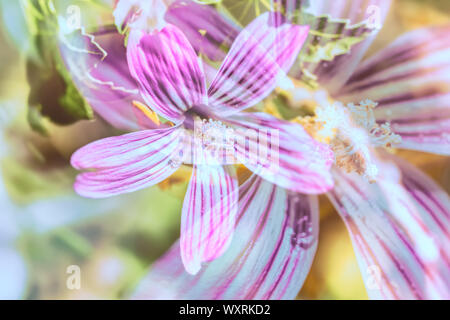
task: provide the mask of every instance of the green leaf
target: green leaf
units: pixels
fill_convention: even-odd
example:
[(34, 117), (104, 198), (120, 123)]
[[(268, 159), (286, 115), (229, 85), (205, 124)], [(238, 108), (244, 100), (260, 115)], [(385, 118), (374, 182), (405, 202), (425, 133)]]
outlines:
[(348, 53), (354, 45), (362, 41), (372, 34), (376, 29), (368, 26), (365, 22), (353, 25), (346, 19), (334, 19), (327, 15), (316, 16), (312, 14), (303, 11), (294, 18), (298, 24), (309, 25), (310, 29), (309, 35), (300, 54), (300, 60), (304, 62), (317, 63), (321, 61), (332, 61), (336, 56)]
[(27, 63), (27, 76), (30, 87), (30, 93), (28, 99), (29, 108), (28, 113), (28, 119), (31, 127), (38, 132), (42, 133), (46, 132), (41, 120), (44, 117), (56, 124), (63, 125), (67, 125), (82, 119), (92, 119), (93, 113), (90, 107), (80, 94), (74, 85), (67, 72), (62, 65), (58, 57), (52, 59), (47, 63), (36, 63), (30, 59)]
[(324, 61), (332, 61), (338, 56), (350, 53), (353, 47), (375, 33), (378, 29), (369, 25), (366, 21), (352, 25), (348, 19), (334, 19), (327, 15), (316, 16), (305, 11), (301, 11), (294, 14), (291, 18), (292, 22), (302, 25), (310, 25), (310, 30), (308, 36), (299, 55), (297, 67), (299, 67), (305, 82), (313, 87), (317, 86), (315, 74), (311, 72), (313, 66)]
[(40, 105), (36, 105), (34, 106), (30, 106), (28, 107), (27, 118), (29, 124), (32, 129), (33, 130), (47, 137), (48, 133), (44, 123), (44, 118), (42, 114), (42, 106)]
[(60, 56), (58, 46), (58, 32), (57, 13), (52, 0), (21, 0), (21, 5), (31, 39), (29, 40), (33, 45), (33, 55), (27, 55), (27, 78), (30, 88), (30, 93), (28, 99), (28, 120), (32, 129), (42, 134), (46, 134), (44, 118), (60, 125), (67, 125), (83, 119), (92, 119), (93, 111), (75, 87), (68, 73)]
[(267, 11), (271, 10), (271, 0), (223, 0), (218, 3), (217, 7), (220, 12), (229, 16), (238, 24), (242, 26), (246, 25), (252, 21), (257, 17), (263, 13)]
[(68, 19), (75, 14), (79, 14), (80, 22), (82, 27), (97, 26), (99, 17), (107, 17), (111, 9), (104, 0), (18, 0), (14, 1), (6, 0), (0, 0), (0, 7), (2, 11), (2, 17), (7, 31), (21, 52), (26, 53), (27, 63), (27, 79), (30, 87), (28, 117), (29, 123), (32, 129), (42, 134), (46, 134), (44, 118), (58, 125), (67, 125), (83, 119), (92, 119), (93, 111), (78, 91), (65, 67), (59, 54), (58, 41), (59, 30), (58, 17)]

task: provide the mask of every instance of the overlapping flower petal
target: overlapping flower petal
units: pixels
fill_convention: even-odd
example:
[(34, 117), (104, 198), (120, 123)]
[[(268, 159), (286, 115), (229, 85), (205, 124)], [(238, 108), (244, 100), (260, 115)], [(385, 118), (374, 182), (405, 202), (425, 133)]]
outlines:
[(291, 299), (296, 296), (304, 281), (311, 265), (317, 246), (318, 220), (318, 207), (317, 198), (289, 192), (253, 175), (240, 189), (239, 204), (236, 228), (230, 248), (220, 257), (208, 263), (194, 276), (185, 271), (179, 253), (179, 242), (175, 243), (166, 255), (154, 265), (149, 273), (139, 286), (134, 296), (135, 299)]

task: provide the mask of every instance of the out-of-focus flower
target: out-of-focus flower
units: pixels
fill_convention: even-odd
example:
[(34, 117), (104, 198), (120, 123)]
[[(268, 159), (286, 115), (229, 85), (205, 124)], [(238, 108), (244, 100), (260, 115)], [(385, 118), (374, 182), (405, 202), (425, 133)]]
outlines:
[(166, 21), (178, 27), (187, 37), (189, 41), (197, 53), (205, 55), (209, 59), (215, 61), (223, 60), (226, 54), (224, 48), (229, 49), (234, 40), (242, 29), (231, 18), (224, 15), (219, 12), (211, 6), (201, 5), (192, 1), (176, 0), (170, 7), (165, 16)]
[[(194, 129), (195, 124), (198, 120), (202, 126), (221, 131), (225, 125), (236, 131), (236, 142), (232, 144), (237, 160), (262, 177), (271, 182), (294, 191), (314, 194), (326, 191), (331, 187), (328, 172), (331, 154), (327, 146), (315, 141), (299, 126), (265, 114), (239, 112), (256, 104), (270, 94), (295, 60), (307, 34), (307, 28), (286, 23), (279, 14), (266, 13), (257, 18), (238, 35), (216, 76), (207, 91), (205, 77), (195, 52), (182, 32), (176, 26), (168, 25), (159, 32), (149, 34), (140, 29), (132, 29), (128, 38), (128, 65), (134, 78), (138, 82), (141, 95), (151, 109), (142, 104), (136, 104), (145, 114), (155, 113), (175, 123), (172, 127), (140, 131), (122, 136), (109, 138), (95, 142), (77, 151), (72, 158), (72, 165), (79, 169), (95, 169), (78, 175), (75, 185), (76, 192), (84, 196), (98, 198), (133, 191), (153, 185), (167, 178), (179, 168), (182, 162), (193, 163), (193, 172), (184, 202), (181, 223), (181, 256), (187, 271), (193, 274), (198, 272), (203, 261), (210, 261), (221, 255), (229, 247), (236, 221), (238, 192), (237, 180), (232, 169), (223, 167), (220, 159), (215, 165), (196, 155), (205, 151), (207, 160), (211, 158), (202, 143), (197, 144)], [(248, 141), (246, 134), (249, 130), (263, 131), (267, 128), (278, 131), (279, 137), (279, 164), (276, 174), (262, 168), (258, 153), (262, 147), (261, 138), (250, 136)], [(189, 153), (192, 145), (194, 156), (190, 162), (179, 156), (180, 150)], [(256, 161), (247, 161), (246, 156)]]
[[(58, 19), (58, 14), (68, 18), (68, 23), (60, 29), (70, 29), (90, 26), (93, 22), (98, 23), (104, 13), (108, 11), (103, 1), (74, 1), (62, 0), (58, 1), (48, 0), (37, 1), (31, 0), (5, 1), (0, 2), (5, 30), (9, 33), (12, 40), (26, 59), (26, 69), (27, 81), (30, 87), (28, 95), (28, 110), (27, 119), (32, 129), (44, 135), (49, 133), (44, 120), (50, 120), (53, 124), (64, 125), (69, 125), (81, 119), (92, 119), (94, 113), (75, 87), (66, 69), (57, 49)], [(88, 6), (90, 10), (82, 10)]]
[[(317, 139), (329, 144), (335, 153), (335, 165), (332, 171), (335, 182), (335, 188), (328, 192), (328, 196), (343, 219), (350, 233), (369, 297), (377, 299), (449, 299), (450, 285), (449, 259), (450, 201), (447, 193), (417, 169), (385, 151), (397, 147), (449, 155), (450, 109), (448, 103), (450, 88), (448, 57), (450, 44), (444, 35), (449, 32), (449, 27), (427, 28), (406, 34), (378, 53), (358, 64), (376, 34), (377, 26), (371, 35), (354, 46), (350, 52), (333, 56), (331, 60), (321, 59), (311, 61), (293, 76), (300, 78), (306, 72), (311, 73), (319, 88), (314, 90), (298, 87), (287, 94), (289, 103), (300, 115), (290, 119), (302, 123), (307, 131)], [(234, 242), (223, 256), (208, 264), (194, 278), (183, 272), (179, 257), (173, 249), (157, 263), (137, 291), (136, 298), (182, 298), (197, 299), (228, 298), (295, 298), (310, 265), (304, 255), (299, 255), (317, 232), (317, 224), (312, 223), (318, 212), (306, 203), (317, 203), (317, 199), (297, 198), (306, 209), (300, 210), (292, 206), (288, 195), (281, 198), (278, 208), (273, 211), (267, 210), (273, 203), (253, 199), (249, 190), (260, 184), (251, 178), (241, 192), (239, 208), (244, 208), (255, 215), (252, 226), (246, 225), (246, 216), (238, 219)], [(334, 18), (344, 18), (356, 24), (364, 18), (366, 12), (360, 8), (372, 7), (377, 13), (376, 25), (380, 26), (391, 1), (315, 1), (309, 9), (317, 14), (325, 13)], [(292, 22), (299, 16), (301, 0), (274, 1)], [(312, 229), (295, 229), (305, 220)], [(295, 212), (305, 213), (306, 219), (295, 219)], [(255, 225), (254, 221), (268, 222), (263, 226)], [(297, 258), (307, 262), (299, 267)], [(264, 218), (279, 214), (278, 219)], [(278, 187), (266, 185), (268, 191)], [(298, 246), (294, 239), (301, 239)], [(299, 223), (293, 226), (288, 221)], [(282, 227), (279, 221), (286, 221)], [(265, 194), (261, 189), (257, 194)], [(313, 255), (313, 250), (305, 252)]]
[[(384, 152), (376, 153), (375, 147), (396, 147), (449, 155), (450, 109), (446, 101), (450, 91), (447, 58), (450, 48), (450, 44), (442, 35), (449, 31), (448, 27), (438, 27), (414, 31), (402, 36), (385, 49), (359, 64), (354, 63), (360, 60), (367, 46), (363, 46), (347, 55), (340, 57), (330, 64), (315, 69), (319, 84), (328, 91), (327, 101), (322, 100), (324, 92), (314, 93), (317, 103), (314, 123), (320, 127), (311, 133), (316, 135), (329, 129), (330, 144), (336, 155), (335, 188), (329, 192), (329, 197), (343, 218), (350, 232), (370, 298), (448, 298), (450, 279), (448, 264), (449, 226), (449, 214), (450, 202), (447, 194), (415, 168)], [(381, 13), (386, 12), (387, 1), (376, 4)], [(350, 103), (345, 106), (335, 100)], [(360, 106), (352, 104), (362, 100)], [(364, 101), (369, 98), (378, 102)], [(355, 13), (349, 17), (354, 20)]]
[(166, 22), (164, 18), (168, 7), (175, 1), (173, 0), (118, 0), (113, 13), (116, 26), (121, 33), (123, 33), (128, 29), (137, 29), (144, 30), (148, 32), (156, 31), (160, 31), (166, 26)]
[[(126, 36), (121, 34), (114, 28), (103, 26), (93, 33), (89, 33), (83, 28), (74, 33), (59, 32), (60, 52), (75, 84), (94, 111), (115, 127), (124, 130), (136, 130), (140, 128), (157, 128), (155, 122), (150, 120), (148, 116), (143, 113), (141, 108), (133, 108), (133, 101), (139, 102), (144, 101), (138, 89), (136, 82), (129, 71), (126, 55)], [(205, 54), (212, 59), (224, 58), (224, 52), (220, 47), (223, 43), (229, 47), (239, 32), (238, 28), (222, 15), (209, 6), (202, 5), (189, 1), (177, 1), (172, 4), (165, 16), (165, 22), (178, 26), (185, 33), (196, 52)], [(215, 73), (215, 70), (205, 65), (205, 73)], [(65, 22), (62, 18), (60, 24)], [(199, 33), (202, 29), (205, 33)]]

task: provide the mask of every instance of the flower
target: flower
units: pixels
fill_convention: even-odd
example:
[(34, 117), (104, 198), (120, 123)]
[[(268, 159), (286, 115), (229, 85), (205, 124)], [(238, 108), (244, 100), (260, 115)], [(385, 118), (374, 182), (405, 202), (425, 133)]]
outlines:
[[(310, 62), (305, 69), (316, 74), (320, 89), (312, 92), (298, 87), (287, 94), (296, 107), (301, 108), (305, 100), (314, 101), (314, 114), (296, 119), (317, 139), (329, 143), (335, 154), (335, 164), (332, 170), (335, 186), (327, 195), (345, 222), (350, 234), (369, 297), (375, 299), (449, 299), (450, 285), (449, 259), (450, 201), (447, 193), (416, 168), (388, 152), (395, 147), (449, 155), (450, 109), (447, 102), (450, 91), (448, 56), (450, 43), (445, 36), (449, 31), (449, 27), (437, 27), (418, 30), (403, 35), (389, 46), (358, 64), (373, 39), (373, 35), (352, 48), (350, 53), (336, 56), (332, 61)], [(194, 278), (183, 272), (177, 253), (172, 249), (155, 264), (136, 292), (135, 298), (210, 299), (281, 299), (294, 298), (300, 289), (310, 267), (317, 243), (318, 220), (317, 197), (298, 195), (253, 176), (241, 189), (239, 208), (245, 208), (245, 215), (239, 210), (235, 235), (229, 251), (219, 258), (205, 265)], [(364, 19), (364, 10), (351, 10), (369, 4), (377, 6), (380, 20), (386, 14), (391, 1), (327, 1), (315, 1), (311, 8), (317, 14), (325, 14), (357, 23)], [(302, 1), (282, 0), (276, 2), (284, 9), (287, 17), (294, 17)], [(304, 98), (296, 99), (300, 90)], [(294, 72), (293, 77), (300, 78), (301, 74)]]
[(157, 30), (161, 30), (166, 26), (166, 22), (164, 18), (168, 7), (175, 1), (173, 0), (120, 0), (117, 2), (113, 13), (116, 26), (121, 33), (125, 32), (127, 28), (131, 29), (135, 28), (148, 31), (149, 32)]
[[(93, 33), (87, 33), (83, 26), (76, 34), (65, 34), (60, 32), (59, 37), (60, 52), (76, 86), (80, 92), (97, 114), (116, 128), (128, 131), (133, 131), (142, 128), (150, 129), (160, 127), (144, 113), (145, 108), (131, 106), (142, 106), (143, 99), (138, 89), (137, 84), (129, 71), (126, 55), (127, 50), (124, 44), (127, 36), (120, 33), (106, 22)], [(224, 58), (224, 52), (218, 48), (225, 41), (229, 47), (241, 30), (232, 24), (210, 7), (183, 0), (174, 2), (164, 16), (165, 22), (179, 27), (185, 33), (196, 52), (212, 58)], [(137, 10), (142, 2), (136, 1), (124, 1), (124, 5), (136, 4), (128, 9)], [(199, 32), (200, 28), (208, 34), (207, 41)], [(121, 23), (118, 16), (117, 2), (115, 20), (118, 25)], [(130, 28), (123, 27), (122, 33), (131, 32)], [(229, 26), (230, 27), (218, 29), (218, 26)]]
[[(236, 139), (233, 150), (237, 159), (266, 180), (297, 192), (316, 194), (328, 190), (331, 186), (329, 171), (332, 156), (329, 147), (313, 140), (299, 125), (280, 120), (267, 114), (240, 112), (256, 104), (272, 92), (280, 79), (290, 67), (301, 48), (308, 31), (307, 27), (291, 25), (282, 20), (280, 15), (267, 13), (254, 20), (238, 35), (217, 74), (207, 90), (205, 76), (198, 58), (183, 32), (169, 23), (160, 31), (148, 33), (141, 29), (132, 29), (128, 37), (127, 59), (130, 72), (138, 85), (140, 94), (151, 109), (140, 103), (136, 104), (144, 114), (155, 112), (160, 116), (171, 121), (173, 125), (151, 130), (143, 130), (116, 137), (111, 137), (91, 143), (73, 154), (71, 163), (75, 168), (88, 171), (78, 175), (74, 188), (79, 194), (88, 197), (99, 198), (130, 192), (156, 184), (169, 177), (185, 162), (193, 165), (192, 175), (184, 201), (181, 222), (181, 258), (188, 273), (195, 274), (200, 270), (202, 262), (212, 260), (222, 255), (229, 247), (236, 221), (238, 194), (238, 183), (233, 169), (217, 163), (203, 163), (203, 158), (179, 156), (181, 151), (185, 156), (193, 147), (193, 153), (204, 152), (203, 145), (195, 142), (195, 124), (199, 123), (220, 131), (224, 126), (235, 129)], [(260, 160), (261, 136), (247, 136), (248, 131), (261, 132), (268, 129), (276, 131), (279, 141), (277, 174), (265, 169)]]

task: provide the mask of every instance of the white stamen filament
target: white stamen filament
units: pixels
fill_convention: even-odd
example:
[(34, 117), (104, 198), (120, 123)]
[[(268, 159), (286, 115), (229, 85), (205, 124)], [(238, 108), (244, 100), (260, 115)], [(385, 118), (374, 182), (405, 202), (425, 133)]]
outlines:
[(375, 119), (373, 109), (377, 104), (370, 100), (365, 100), (356, 105), (352, 103), (345, 105), (339, 102), (330, 103), (326, 96), (318, 94), (315, 99), (319, 103), (315, 110), (315, 123), (320, 124), (314, 131), (313, 136), (318, 139), (329, 143), (334, 152), (336, 165), (344, 169), (348, 172), (356, 172), (371, 181), (375, 181), (378, 173), (378, 169), (371, 155), (371, 149), (377, 147), (390, 147), (401, 142), (401, 137), (391, 131), (389, 123), (378, 124)]

